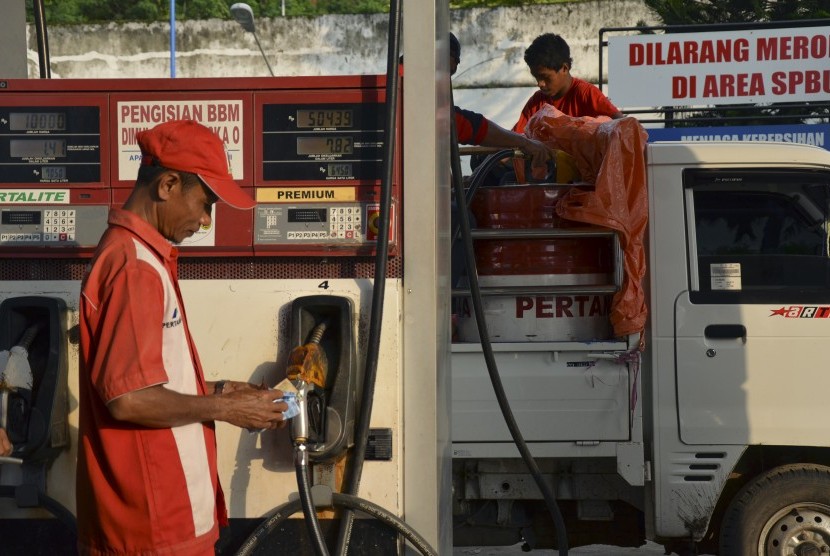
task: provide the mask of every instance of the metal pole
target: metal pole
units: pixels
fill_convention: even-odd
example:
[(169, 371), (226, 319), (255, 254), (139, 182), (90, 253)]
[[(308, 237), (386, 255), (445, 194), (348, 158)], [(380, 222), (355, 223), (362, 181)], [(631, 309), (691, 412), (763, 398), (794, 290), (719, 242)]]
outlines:
[(230, 6), (230, 12), (244, 30), (253, 34), (257, 45), (268, 68), (271, 76), (275, 75), (259, 40), (256, 30), (253, 11), (247, 3), (241, 2)]
[(254, 30), (252, 33), (259, 48), (271, 75), (271, 77), (275, 75), (270, 64), (266, 55), (261, 45), (256, 32)]
[(40, 76), (42, 78), (51, 78), (51, 68), (48, 41), (48, 35), (43, 0), (35, 0), (33, 5), (35, 25), (37, 35), (38, 53)]
[(175, 10), (175, 0), (170, 0), (170, 78), (176, 78), (176, 62), (175, 58), (176, 44), (176, 33)]
[(285, 0), (281, 0), (281, 11), (282, 17), (285, 17)]

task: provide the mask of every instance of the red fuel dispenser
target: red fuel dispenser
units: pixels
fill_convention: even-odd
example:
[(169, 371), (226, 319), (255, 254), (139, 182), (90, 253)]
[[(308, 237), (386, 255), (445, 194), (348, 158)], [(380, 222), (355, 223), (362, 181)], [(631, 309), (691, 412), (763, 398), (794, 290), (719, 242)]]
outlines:
[[(0, 179), (0, 252), (11, 257), (84, 257), (91, 253), (105, 227), (108, 207), (123, 205), (133, 185), (141, 157), (134, 137), (138, 131), (171, 119), (194, 119), (211, 128), (226, 144), (232, 176), (255, 197), (259, 205), (251, 212), (237, 211), (217, 202), (211, 228), (200, 231), (181, 245), (184, 256), (245, 256), (370, 255), (374, 250), (382, 168), (384, 81), (379, 76), (343, 76), (320, 78), (283, 78), (140, 80), (6, 80), (0, 88), (0, 162), (5, 167)], [(398, 213), (400, 164), (396, 163), (389, 248), (395, 253), (400, 239), (394, 217)]]
[[(225, 143), (232, 177), (258, 201), (253, 211), (235, 210), (221, 202), (215, 205), (211, 224), (181, 244), (178, 268), (184, 295), (211, 302), (188, 304), (194, 335), (224, 338), (220, 345), (200, 345), (203, 361), (213, 361), (221, 375), (207, 378), (275, 383), (283, 345), (287, 343), (288, 306), (302, 293), (323, 294), (293, 320), (304, 326), (319, 315), (333, 322), (322, 343), (331, 352), (324, 425), (310, 449), (314, 461), (326, 466), (353, 442), (356, 347), (360, 315), (367, 314), (374, 272), (385, 151), (385, 79), (382, 75), (298, 78), (103, 80), (0, 80), (0, 240), (0, 282), (4, 283), (3, 296), (20, 300), (14, 314), (39, 315), (36, 300), (51, 292), (73, 312), (86, 265), (106, 227), (109, 208), (123, 205), (132, 190), (142, 156), (135, 140), (137, 132), (171, 119), (194, 119), (212, 129)], [(263, 469), (246, 470), (262, 457), (245, 436), (237, 449), (220, 449), (219, 457), (231, 477), (224, 484), (237, 484), (236, 472), (252, 473), (256, 488), (230, 489), (232, 525), (248, 531), (267, 509), (285, 499), (293, 481), (274, 480), (280, 454), (272, 453)], [(394, 155), (387, 279), (398, 292), (401, 278), (401, 155)], [(55, 446), (57, 462), (45, 483), (58, 501), (70, 509), (74, 503), (74, 440)], [(70, 317), (49, 320), (39, 339), (64, 338), (58, 351), (68, 357), (68, 400), (75, 396), (79, 367), (76, 350), (71, 350)], [(0, 534), (13, 525), (20, 550), (41, 532), (42, 519), (18, 519), (12, 511), (0, 517)], [(398, 484), (398, 466), (386, 463), (394, 451), (391, 432), (366, 459), (385, 462), (369, 479)], [(358, 519), (365, 544), (394, 547), (397, 540), (382, 525)], [(69, 435), (76, 434), (77, 404), (65, 403), (55, 407), (53, 421), (70, 424)], [(0, 339), (17, 340), (24, 320), (0, 319)], [(299, 541), (291, 534), (268, 542), (278, 551), (294, 551), (278, 543)], [(49, 439), (62, 431), (47, 431), (29, 427)], [(351, 309), (333, 309), (328, 305), (339, 299)], [(394, 382), (399, 377), (395, 366), (384, 380)], [(394, 337), (396, 320), (390, 319), (389, 329)]]

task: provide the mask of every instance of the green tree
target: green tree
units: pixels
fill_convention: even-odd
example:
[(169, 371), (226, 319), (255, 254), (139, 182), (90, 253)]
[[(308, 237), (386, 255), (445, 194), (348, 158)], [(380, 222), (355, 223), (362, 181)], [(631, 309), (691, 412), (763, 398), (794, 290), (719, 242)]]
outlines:
[[(47, 23), (56, 25), (90, 23), (136, 21), (164, 21), (169, 19), (170, 0), (43, 0)], [(347, 14), (388, 13), (390, 0), (284, 0), (287, 17), (302, 16), (311, 17), (329, 14)], [(238, 0), (175, 0), (176, 20), (222, 18), (231, 19), (229, 7)], [(491, 7), (558, 3), (577, 0), (454, 0), (450, 2), (451, 8)], [(257, 17), (280, 17), (282, 13), (282, 0), (248, 0), (249, 4)], [(25, 0), (29, 22), (33, 20), (33, 0)]]
[(823, 18), (830, 17), (830, 0), (645, 0), (645, 4), (655, 12), (666, 25), (756, 22)]
[[(329, 14), (350, 14), (385, 13), (389, 11), (390, 0), (285, 0), (286, 16), (302, 16), (311, 17)], [(258, 17), (281, 17), (282, 2), (278, 0), (256, 0), (248, 2)], [(229, 6), (234, 1), (228, 1)]]

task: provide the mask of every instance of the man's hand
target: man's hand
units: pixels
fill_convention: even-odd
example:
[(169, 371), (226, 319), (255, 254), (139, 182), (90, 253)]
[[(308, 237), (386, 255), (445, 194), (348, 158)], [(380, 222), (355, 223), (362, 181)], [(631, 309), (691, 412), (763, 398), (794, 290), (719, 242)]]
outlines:
[(525, 137), (525, 142), (519, 147), (531, 160), (531, 167), (532, 177), (536, 180), (540, 180), (546, 177), (548, 169), (547, 163), (555, 158), (555, 152), (542, 142)]
[(230, 391), (225, 390), (221, 397), (229, 402), (224, 408), (225, 414), (218, 419), (240, 427), (254, 430), (283, 428), (288, 423), (284, 418), (283, 413), (288, 407), (286, 403), (273, 401), (283, 398), (283, 391), (276, 389), (260, 389), (246, 383), (236, 383), (241, 387)]
[(230, 388), (224, 389), (221, 395), (184, 395), (168, 389), (161, 384), (127, 393), (110, 401), (107, 406), (112, 416), (116, 419), (154, 428), (173, 427), (191, 423), (219, 420), (247, 429), (272, 429), (284, 426), (283, 412), (287, 409), (287, 403), (274, 401), (283, 397), (283, 391), (275, 389), (262, 389), (246, 383), (233, 383)]

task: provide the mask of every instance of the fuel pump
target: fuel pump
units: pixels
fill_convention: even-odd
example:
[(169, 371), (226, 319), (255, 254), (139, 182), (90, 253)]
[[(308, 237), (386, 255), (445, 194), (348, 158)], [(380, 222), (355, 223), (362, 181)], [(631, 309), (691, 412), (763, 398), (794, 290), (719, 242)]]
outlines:
[[(331, 458), (347, 447), (355, 404), (351, 369), (351, 305), (347, 299), (320, 296), (296, 300), (292, 312), (292, 338), (300, 343), (290, 354), (286, 374), (296, 390), (300, 411), (290, 426), (295, 452), (295, 461), (301, 504), (315, 552), (318, 556), (328, 556), (329, 552), (316, 515), (308, 466), (312, 456), (306, 443), (316, 439), (314, 455), (320, 459)], [(348, 552), (355, 510), (369, 513), (401, 534), (424, 555), (437, 554), (420, 535), (392, 514), (354, 495), (359, 486), (364, 462), (378, 366), (378, 356), (388, 258), (388, 250), (378, 249), (375, 255), (375, 268), (365, 374), (363, 378), (355, 444), (351, 464), (348, 468), (344, 493), (331, 493), (331, 505), (338, 505), (346, 511), (342, 514), (337, 549), (340, 555)], [(390, 6), (386, 91), (386, 109), (384, 143), (383, 179), (376, 227), (380, 246), (386, 244), (389, 237), (393, 189), (397, 118), (398, 65), (400, 41), (401, 3), (393, 0)], [(259, 537), (271, 531), (290, 514), (291, 503), (279, 508), (249, 537), (239, 554), (249, 554), (256, 547)], [(337, 323), (340, 340), (333, 343), (341, 348), (332, 351), (337, 358), (336, 375), (330, 378), (329, 358), (321, 343), (332, 322)], [(327, 398), (331, 405), (324, 406)]]
[(299, 411), (290, 424), (290, 434), (294, 450), (294, 458), (298, 487), (308, 530), (317, 554), (328, 554), (311, 493), (312, 485), (309, 459), (321, 461), (335, 458), (353, 443), (355, 395), (355, 371), (352, 335), (352, 304), (347, 298), (331, 296), (310, 296), (295, 300), (292, 306), (292, 339), (308, 339), (294, 348), (289, 355), (286, 377), (295, 390)]
[(307, 405), (307, 410), (292, 421), (291, 432), (294, 438), (303, 438), (311, 461), (332, 462), (354, 443), (354, 431), (360, 377), (358, 373), (356, 348), (353, 335), (354, 307), (349, 297), (317, 295), (298, 298), (291, 305), (291, 343), (296, 346), (289, 355), (286, 376), (298, 390), (298, 401)]
[[(264, 540), (288, 518), (302, 508), (306, 521), (306, 526), (316, 555), (329, 555), (324, 535), (317, 516), (317, 507), (336, 507), (364, 513), (376, 518), (412, 543), (423, 555), (437, 554), (421, 536), (404, 522), (378, 505), (345, 493), (334, 492), (323, 485), (312, 486), (310, 466), (313, 462), (327, 462), (335, 460), (354, 444), (354, 421), (360, 392), (355, 347), (352, 333), (354, 317), (352, 300), (337, 296), (316, 295), (298, 298), (291, 304), (291, 341), (296, 344), (288, 356), (286, 376), (299, 407), (299, 412), (291, 421), (289, 427), (294, 453), (294, 462), (300, 499), (281, 505), (250, 535), (237, 554), (241, 556), (256, 554)], [(312, 496), (312, 489), (320, 499), (316, 503)]]
[[(0, 347), (4, 348), (0, 355), (0, 426), (4, 427), (13, 445), (12, 460), (16, 460), (19, 471), (15, 485), (0, 485), (0, 497), (13, 499), (18, 508), (43, 508), (56, 517), (65, 527), (56, 534), (64, 539), (73, 539), (76, 531), (75, 518), (69, 510), (46, 493), (47, 471), (69, 442), (66, 335), (66, 305), (60, 298), (41, 296), (21, 296), (7, 299), (0, 303)], [(4, 549), (14, 553), (16, 544), (15, 537), (4, 535)], [(14, 474), (7, 471), (7, 463), (0, 477)]]
[[(427, 463), (449, 458), (447, 434), (434, 434), (436, 420), (444, 428), (449, 411), (428, 411), (426, 419), (404, 418), (403, 381), (416, 377), (429, 392), (437, 390), (425, 373), (439, 363), (419, 361), (426, 350), (417, 341), (404, 342), (404, 333), (417, 326), (401, 326), (403, 311), (439, 305), (426, 297), (421, 279), (415, 292), (403, 289), (404, 227), (435, 211), (422, 206), (424, 195), (412, 195), (412, 214), (404, 220), (402, 101), (397, 49), (389, 50), (389, 75), (238, 78), (0, 80), (0, 221), (0, 301), (23, 296), (60, 299), (67, 308), (66, 322), (73, 323), (83, 272), (107, 223), (108, 210), (122, 206), (134, 183), (140, 159), (135, 133), (169, 119), (194, 119), (211, 128), (226, 144), (231, 174), (258, 202), (251, 212), (235, 211), (220, 202), (213, 207), (212, 224), (179, 246), (178, 274), (191, 328), (208, 381), (228, 380), (275, 384), (286, 375), (285, 356), (293, 347), (308, 345), (317, 326), (326, 324), (315, 342), (327, 359), (316, 362), (326, 380), (305, 381), (307, 431), (298, 446), (315, 474), (345, 461), (347, 476), (343, 494), (315, 485), (312, 507), (354, 511), (377, 519), (358, 519), (344, 529), (341, 546), (389, 553), (401, 547), (401, 535), (427, 555), (435, 551), (398, 516), (423, 519), (420, 527), (436, 528), (428, 535), (447, 545), (449, 466), (427, 469)], [(290, 518), (297, 490), (285, 441), (288, 431), (269, 431), (256, 435), (217, 423), (218, 470), (229, 507), (230, 531), (220, 549), (225, 554), (234, 551), (256, 525), (272, 526), (277, 515)], [(77, 456), (77, 387), (80, 369), (77, 341), (62, 322), (58, 352), (65, 355), (68, 369), (68, 442), (51, 447), (56, 454), (47, 481), (50, 493), (71, 511), (75, 498), (74, 467)], [(42, 521), (0, 504), (0, 528), (16, 526), (19, 537), (52, 549)], [(302, 519), (292, 519), (286, 533), (262, 543), (266, 551), (306, 530)], [(426, 244), (409, 258), (408, 268), (424, 269), (436, 259)], [(434, 6), (409, 11), (414, 28), (434, 16)], [(3, 343), (9, 347), (19, 343), (27, 324), (21, 321)], [(52, 333), (40, 329), (28, 352), (33, 356)], [(411, 232), (410, 249), (431, 226), (425, 222)], [(425, 178), (412, 178), (413, 192), (435, 177), (420, 165)], [(319, 520), (330, 530), (338, 525), (336, 518)], [(399, 3), (395, 15), (391, 31), (401, 26)], [(274, 514), (270, 510), (286, 500), (293, 500)], [(403, 373), (410, 360), (419, 372)], [(371, 409), (375, 382), (380, 394)], [(433, 37), (424, 38), (426, 48), (434, 48)]]
[(14, 374), (29, 374), (29, 386), (5, 390), (5, 413), (0, 419), (5, 421), (7, 432), (14, 446), (13, 454), (27, 462), (39, 462), (50, 463), (68, 443), (67, 357), (64, 348), (66, 340), (65, 319), (66, 307), (64, 302), (59, 298), (23, 296), (8, 299), (0, 303), (0, 346), (4, 346), (10, 353), (0, 376), (10, 377), (13, 365), (29, 367), (25, 370), (14, 369)]

